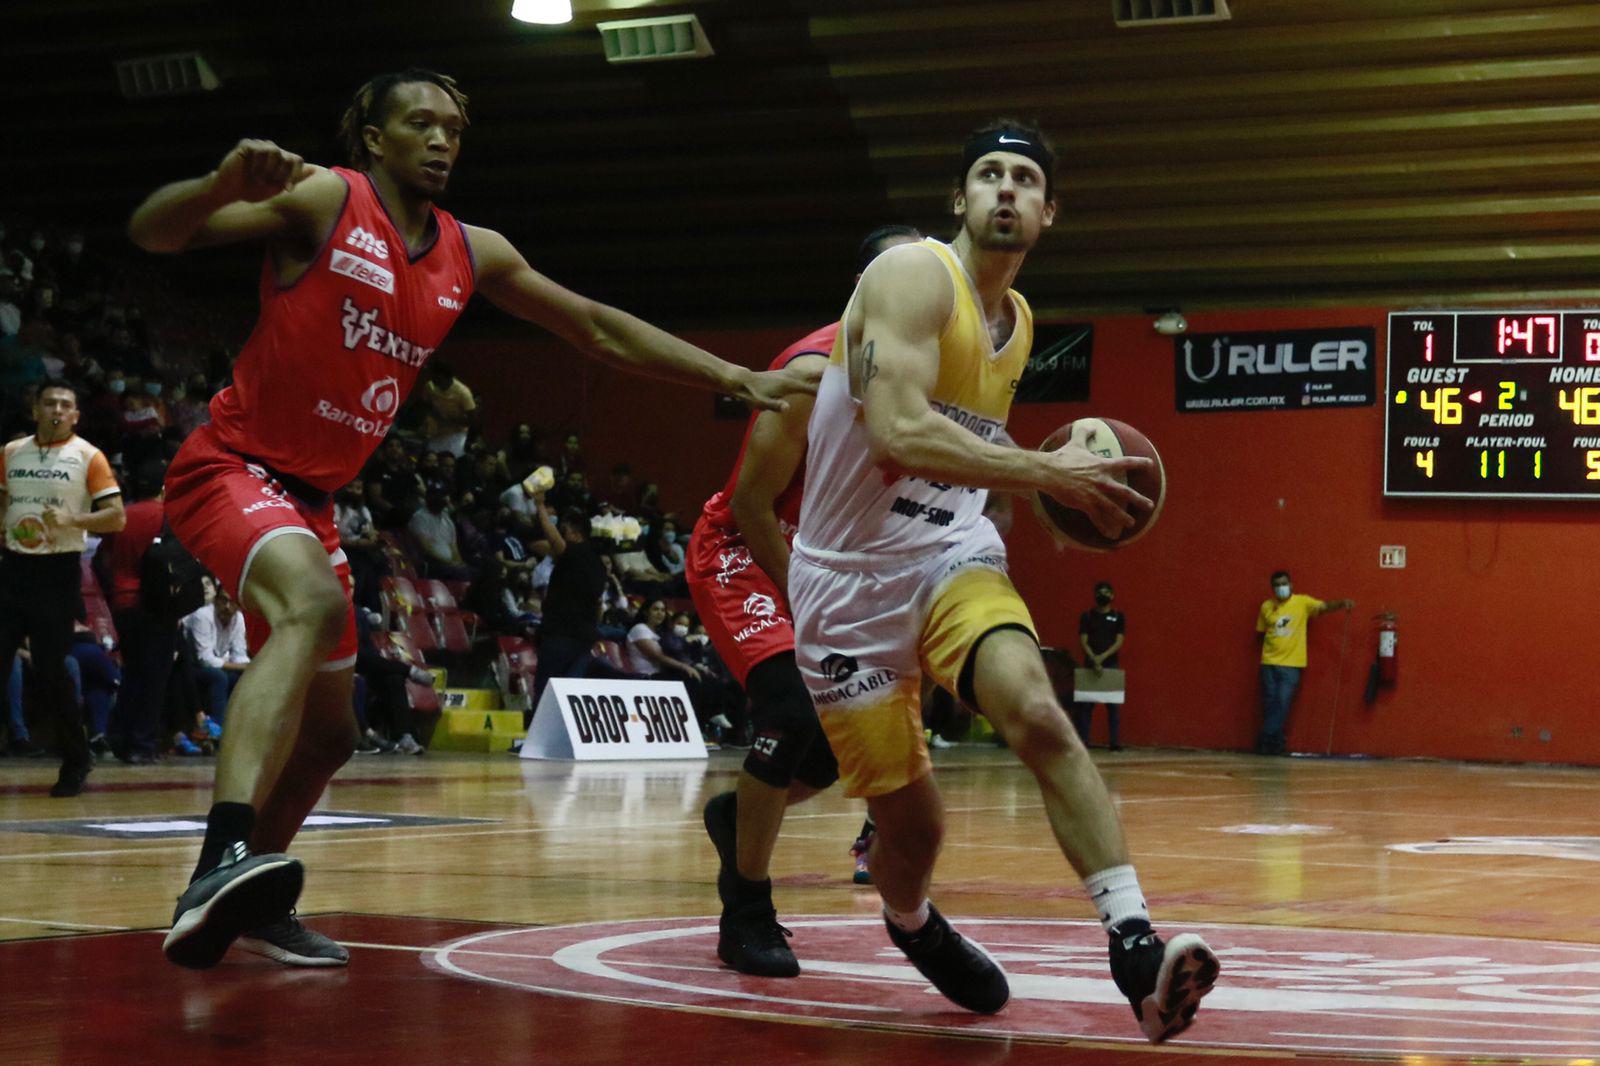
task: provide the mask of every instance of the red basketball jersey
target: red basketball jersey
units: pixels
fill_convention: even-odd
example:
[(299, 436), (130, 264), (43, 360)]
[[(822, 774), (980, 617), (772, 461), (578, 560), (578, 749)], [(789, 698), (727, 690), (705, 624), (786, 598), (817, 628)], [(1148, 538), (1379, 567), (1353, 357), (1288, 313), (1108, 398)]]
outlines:
[[(752, 415), (736, 462), (725, 486), (705, 504), (703, 512), (707, 521), (723, 530), (734, 531), (739, 527), (731, 509), (731, 502), (757, 416)], [(792, 479), (774, 501), (774, 508), (785, 537), (792, 538), (797, 528), (804, 485), (805, 459), (803, 454)], [(783, 351), (769, 366), (769, 370), (781, 369), (802, 355), (820, 355), (825, 358), (830, 357), (840, 325), (836, 322), (809, 335)]]
[(464, 229), (451, 215), (434, 206), (434, 240), (412, 257), (370, 179), (363, 171), (332, 169), (347, 185), (346, 199), (335, 226), (311, 267), (293, 285), (279, 286), (269, 254), (261, 275), (261, 314), (235, 365), (233, 383), (212, 399), (211, 416), (217, 436), (226, 447), (331, 493), (353, 479), (388, 431), (428, 357), (444, 339), (474, 290), (475, 269)]

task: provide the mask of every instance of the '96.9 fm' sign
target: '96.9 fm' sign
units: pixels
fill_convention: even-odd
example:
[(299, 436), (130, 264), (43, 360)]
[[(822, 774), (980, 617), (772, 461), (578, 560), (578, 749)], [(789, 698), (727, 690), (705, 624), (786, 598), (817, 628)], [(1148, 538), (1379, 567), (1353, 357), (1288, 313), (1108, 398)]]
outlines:
[(1176, 411), (1183, 412), (1258, 410), (1372, 405), (1376, 396), (1375, 330), (1370, 327), (1337, 327), (1321, 329), (1183, 335), (1174, 339)]

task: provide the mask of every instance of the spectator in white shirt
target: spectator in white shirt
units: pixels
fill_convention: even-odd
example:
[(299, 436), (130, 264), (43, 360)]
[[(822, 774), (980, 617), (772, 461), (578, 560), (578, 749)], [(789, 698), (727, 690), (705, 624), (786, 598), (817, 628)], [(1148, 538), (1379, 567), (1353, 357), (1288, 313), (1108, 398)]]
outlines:
[(446, 580), (470, 580), (473, 575), (460, 553), (455, 522), (448, 508), (449, 498), (446, 488), (442, 485), (436, 483), (428, 485), (424, 506), (414, 513), (408, 525), (409, 530), (417, 540), (424, 556), (424, 567), (428, 577)]
[(641, 608), (635, 618), (635, 625), (628, 631), (627, 664), (630, 672), (643, 677), (653, 677), (667, 670), (683, 678), (699, 681), (701, 677), (700, 671), (689, 663), (667, 656), (661, 649), (659, 631), (667, 619), (667, 608), (662, 600), (657, 599), (649, 602)]
[(194, 649), (196, 664), (196, 684), (201, 693), (205, 711), (217, 723), (223, 722), (229, 696), (238, 679), (249, 664), (244, 617), (226, 591), (218, 588), (211, 602), (182, 619), (182, 627)]
[(499, 495), (498, 500), (500, 506), (508, 511), (518, 530), (524, 532), (533, 531), (535, 538), (542, 535), (537, 512), (537, 505), (519, 482), (511, 485)]

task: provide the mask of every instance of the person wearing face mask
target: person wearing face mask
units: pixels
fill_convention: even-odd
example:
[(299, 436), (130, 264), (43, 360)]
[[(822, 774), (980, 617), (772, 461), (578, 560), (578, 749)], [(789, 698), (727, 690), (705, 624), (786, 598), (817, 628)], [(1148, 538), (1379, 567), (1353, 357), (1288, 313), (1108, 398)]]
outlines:
[(1261, 604), (1255, 629), (1262, 639), (1261, 674), (1263, 714), (1256, 747), (1257, 754), (1282, 755), (1287, 751), (1285, 732), (1290, 711), (1308, 660), (1306, 631), (1309, 619), (1333, 610), (1349, 610), (1355, 605), (1352, 599), (1323, 601), (1307, 595), (1294, 593), (1290, 573), (1279, 569), (1271, 578), (1272, 596)]
[(429, 577), (445, 580), (471, 580), (473, 576), (461, 553), (447, 488), (442, 484), (436, 482), (428, 484), (424, 505), (413, 514), (408, 527), (422, 549), (425, 572)]
[[(1085, 665), (1098, 679), (1108, 670), (1120, 670), (1119, 653), (1125, 639), (1125, 614), (1113, 607), (1114, 589), (1108, 581), (1101, 581), (1094, 587), (1095, 607), (1080, 615), (1079, 634)], [(1073, 723), (1084, 743), (1088, 745), (1094, 707), (1098, 700), (1075, 701), (1072, 712)], [(1109, 731), (1109, 751), (1120, 751), (1119, 732), (1120, 702), (1105, 702)]]

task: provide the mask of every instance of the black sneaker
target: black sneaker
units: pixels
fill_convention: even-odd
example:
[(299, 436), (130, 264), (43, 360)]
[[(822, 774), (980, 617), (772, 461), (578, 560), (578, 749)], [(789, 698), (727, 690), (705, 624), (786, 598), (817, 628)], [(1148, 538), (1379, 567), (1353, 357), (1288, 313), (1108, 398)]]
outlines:
[(707, 802), (703, 811), (703, 820), (707, 833), (717, 852), (722, 869), (729, 871), (737, 871), (736, 833), (737, 829), (736, 793), (731, 791), (716, 795)]
[(885, 916), (889, 937), (930, 983), (950, 1001), (967, 1010), (982, 1014), (993, 1014), (1002, 1009), (1009, 1000), (1009, 985), (1003, 969), (981, 946), (957, 933), (930, 902), (930, 918), (917, 933), (904, 932)]
[(237, 946), (243, 950), (287, 965), (299, 967), (338, 967), (348, 965), (349, 951), (331, 938), (305, 927), (293, 913), (285, 918), (244, 933), (237, 941)]
[(102, 733), (89, 738), (89, 746), (91, 754), (97, 759), (110, 757), (113, 753), (113, 748), (106, 736)]
[(770, 901), (755, 901), (733, 910), (725, 909), (719, 923), (718, 958), (736, 971), (753, 976), (780, 978), (797, 977), (801, 971), (798, 960), (786, 942), (793, 934), (776, 920), (776, 912)]
[(50, 790), (50, 796), (57, 798), (68, 798), (78, 796), (83, 790), (86, 779), (92, 769), (92, 764), (82, 765), (64, 764), (59, 771), (58, 779)]
[(27, 737), (14, 738), (9, 743), (9, 753), (14, 756), (34, 758), (43, 757), (48, 754), (47, 750)]
[(304, 871), (301, 862), (282, 854), (251, 855), (243, 841), (231, 845), (217, 866), (191, 884), (179, 898), (171, 929), (163, 943), (163, 950), (170, 961), (190, 969), (205, 969), (217, 964), (240, 933), (262, 927), (292, 912), (303, 885)]
[(1110, 967), (1116, 985), (1128, 999), (1143, 1032), (1152, 1043), (1160, 1043), (1181, 1032), (1191, 1024), (1202, 997), (1212, 990), (1220, 969), (1219, 961), (1203, 939), (1194, 934), (1182, 934), (1166, 942), (1151, 931), (1138, 935), (1112, 939), (1110, 946)]

